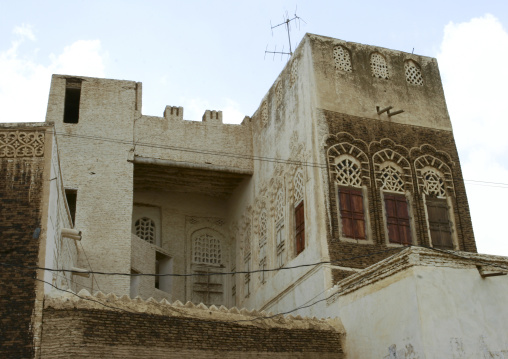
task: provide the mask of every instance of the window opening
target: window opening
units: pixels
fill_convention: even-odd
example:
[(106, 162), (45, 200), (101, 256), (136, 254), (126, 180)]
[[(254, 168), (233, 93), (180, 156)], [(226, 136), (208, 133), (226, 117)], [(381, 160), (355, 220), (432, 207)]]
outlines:
[(406, 81), (411, 84), (422, 86), (424, 85), (423, 79), (420, 68), (414, 61), (410, 60), (409, 60), (404, 63), (406, 79)]
[(339, 196), (339, 202), (343, 236), (355, 239), (366, 239), (365, 222), (363, 199), (362, 189), (344, 188), (338, 188)]
[(445, 185), (443, 180), (440, 175), (431, 169), (427, 169), (429, 170), (424, 171), (422, 175), (424, 182), (423, 190), (425, 194), (429, 195), (433, 195), (439, 198), (445, 198), (446, 194)]
[(373, 53), (370, 58), (370, 64), (373, 78), (374, 77), (385, 79), (388, 79), (389, 77), (388, 69), (385, 58), (380, 54), (378, 53)]
[(138, 294), (139, 290), (140, 276), (135, 275), (141, 273), (131, 268), (130, 285), (130, 296), (131, 298), (135, 298)]
[(151, 219), (147, 217), (142, 217), (135, 222), (136, 236), (152, 244), (156, 243), (155, 242), (156, 232), (155, 222)]
[(302, 199), (295, 209), (295, 231), (296, 253), (297, 255), (303, 251), (305, 247), (305, 224), (304, 207), (304, 203)]
[(64, 123), (78, 123), (79, 119), (79, 111), (81, 88), (81, 83), (82, 83), (80, 79), (66, 79), (66, 85), (64, 105)]
[(233, 298), (233, 304), (235, 304), (236, 292), (236, 276), (235, 271), (236, 273), (236, 268), (234, 265), (231, 269), (231, 281), (232, 285), (231, 290), (231, 294)]
[(249, 297), (250, 295), (250, 284), (251, 272), (250, 274), (251, 268), (251, 258), (250, 251), (247, 256), (244, 259), (244, 269), (246, 273), (244, 275), (244, 288), (245, 298)]
[(156, 251), (156, 262), (155, 260), (156, 267), (155, 274), (160, 275), (155, 277), (155, 288), (170, 293), (171, 291), (171, 276), (162, 276), (164, 275), (172, 273), (172, 263), (171, 258), (164, 254), (160, 252)]
[(333, 54), (335, 66), (336, 69), (348, 72), (352, 72), (352, 68), (350, 54), (348, 50), (344, 47), (340, 45), (338, 45), (334, 47)]
[(76, 204), (77, 202), (77, 190), (71, 189), (65, 189), (65, 193), (67, 202), (69, 209), (73, 225), (75, 225)]
[(267, 259), (266, 254), (267, 232), (267, 219), (266, 210), (262, 210), (260, 217), (260, 240), (259, 244), (260, 248), (260, 254), (259, 258), (260, 258), (259, 266), (261, 270), (260, 275), (261, 283), (265, 283), (266, 278), (264, 270), (266, 269)]
[(221, 243), (219, 239), (207, 233), (194, 237), (194, 250), (193, 261), (196, 263), (218, 265), (222, 264), (222, 254)]
[(449, 218), (449, 210), (446, 199), (429, 196), (426, 199), (427, 211), (429, 223), (429, 229), (433, 247), (444, 249), (454, 249), (451, 231), (451, 224)]
[(390, 243), (395, 243), (407, 245), (411, 245), (411, 235), (410, 224), (407, 200), (404, 195), (398, 194), (388, 194), (384, 193), (384, 198), (389, 239)]
[(283, 219), (277, 223), (276, 228), (276, 245), (277, 259), (277, 263), (278, 267), (282, 267), (284, 265), (285, 243), (285, 237), (284, 224)]

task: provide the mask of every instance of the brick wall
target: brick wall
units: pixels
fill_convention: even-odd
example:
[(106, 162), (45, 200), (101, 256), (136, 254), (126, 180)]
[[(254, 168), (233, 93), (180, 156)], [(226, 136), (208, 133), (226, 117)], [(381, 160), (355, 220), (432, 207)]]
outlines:
[[(330, 213), (332, 232), (328, 239), (331, 260), (339, 260), (351, 257), (355, 258), (336, 265), (358, 268), (364, 268), (377, 262), (395, 253), (398, 247), (391, 247), (395, 250), (382, 253), (376, 253), (390, 248), (387, 243), (383, 214), (383, 202), (373, 174), (372, 156), (376, 150), (385, 146), (401, 152), (407, 149), (407, 160), (411, 163), (412, 179), (415, 188), (411, 192), (410, 208), (414, 218), (413, 224), (416, 237), (413, 243), (418, 245), (429, 246), (430, 242), (423, 198), (416, 186), (417, 180), (415, 173), (413, 162), (422, 152), (419, 148), (423, 145), (431, 145), (436, 149), (435, 156), (448, 156), (453, 179), (454, 194), (449, 194), (453, 210), (452, 220), (457, 240), (458, 249), (463, 251), (476, 252), (476, 247), (467, 198), (458, 156), (452, 131), (441, 130), (386, 121), (367, 119), (320, 109), (319, 114), (326, 125), (329, 134), (346, 133), (357, 146), (361, 147), (369, 159), (370, 173), (370, 182), (367, 189), (369, 228), (372, 238), (372, 243), (363, 242), (353, 243), (340, 240), (338, 211), (334, 184), (329, 180)], [(346, 277), (349, 272), (335, 271), (333, 275), (335, 280)], [(324, 157), (327, 150), (333, 144), (331, 140), (325, 148)], [(330, 177), (327, 169), (326, 180)]]
[[(38, 264), (39, 240), (35, 233), (36, 228), (41, 228), (41, 217), (42, 175), (44, 164), (42, 156), (35, 158), (0, 158), (0, 262), (24, 266), (34, 266)], [(4, 266), (0, 266), (0, 358), (29, 358), (34, 356), (33, 332), (31, 324), (36, 294), (34, 277), (36, 270)]]
[(292, 327), (291, 320), (286, 320), (287, 326), (264, 325), (261, 320), (254, 324), (242, 324), (219, 320), (209, 320), (192, 316), (181, 317), (143, 313), (133, 313), (113, 311), (108, 309), (72, 308), (48, 308), (44, 310), (42, 349), (42, 358), (107, 358), (241, 358), (343, 358), (340, 340), (342, 335), (334, 329), (322, 329), (318, 325), (304, 329)]

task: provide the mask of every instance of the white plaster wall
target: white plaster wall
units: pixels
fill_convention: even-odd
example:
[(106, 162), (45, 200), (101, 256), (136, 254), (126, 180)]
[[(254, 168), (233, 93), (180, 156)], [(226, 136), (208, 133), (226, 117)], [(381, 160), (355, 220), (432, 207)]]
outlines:
[[(83, 233), (81, 244), (87, 256), (80, 256), (79, 267), (89, 267), (97, 271), (130, 273), (131, 241), (132, 193), (133, 166), (128, 160), (129, 151), (133, 148), (133, 128), (134, 118), (139, 115), (136, 109), (136, 82), (89, 78), (83, 77), (80, 105), (79, 123), (73, 124), (63, 123), (66, 76), (53, 75), (46, 120), (54, 122), (58, 140), (62, 170), (66, 187), (77, 189), (76, 227), (81, 229)], [(94, 291), (113, 292), (118, 295), (129, 294), (130, 284), (129, 277), (95, 276), (98, 285), (94, 286)]]
[[(61, 237), (61, 228), (72, 228), (71, 217), (66, 202), (63, 184), (63, 179), (61, 175), (58, 154), (56, 139), (54, 136), (46, 136), (52, 139), (52, 150), (50, 154), (45, 154), (51, 156), (50, 171), (50, 188), (49, 192), (47, 232), (46, 235), (45, 267), (53, 269), (70, 269), (76, 266), (78, 259), (78, 246), (74, 239)], [(62, 292), (53, 287), (49, 283), (65, 290), (79, 291), (83, 286), (77, 284), (75, 276), (68, 272), (62, 272), (44, 271), (44, 281), (48, 282), (44, 285), (44, 294), (59, 296)]]
[(492, 358), (508, 358), (508, 307), (506, 299), (508, 295), (508, 276), (501, 276), (482, 279), (476, 268), (456, 268), (436, 266), (417, 266), (404, 270), (373, 284), (368, 285), (340, 297), (327, 308), (327, 315), (340, 318), (346, 331), (345, 351), (348, 358), (383, 358), (434, 359), (451, 358), (455, 359)]

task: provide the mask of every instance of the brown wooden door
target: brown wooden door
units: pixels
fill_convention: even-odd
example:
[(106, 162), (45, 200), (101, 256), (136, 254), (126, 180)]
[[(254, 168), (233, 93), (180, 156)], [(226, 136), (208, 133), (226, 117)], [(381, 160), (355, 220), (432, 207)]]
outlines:
[(305, 247), (305, 224), (304, 207), (304, 203), (302, 200), (295, 209), (295, 224), (296, 222), (295, 230), (296, 252), (297, 255), (303, 251)]
[(407, 200), (404, 195), (384, 194), (385, 207), (389, 241), (392, 243), (397, 243), (407, 245), (411, 244), (411, 235), (410, 224)]
[(363, 197), (361, 189), (343, 188), (339, 188), (339, 203), (343, 236), (356, 239), (366, 239), (365, 224), (365, 219), (363, 201)]
[(448, 207), (446, 199), (440, 199), (431, 197), (427, 197), (426, 201), (428, 217), (429, 227), (433, 247), (447, 249), (453, 249), (453, 243), (451, 234), (451, 230)]

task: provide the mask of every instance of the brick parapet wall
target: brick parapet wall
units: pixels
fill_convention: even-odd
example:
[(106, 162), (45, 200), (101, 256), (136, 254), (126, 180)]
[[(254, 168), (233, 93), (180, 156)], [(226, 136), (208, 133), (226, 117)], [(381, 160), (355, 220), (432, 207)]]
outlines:
[[(436, 156), (449, 156), (453, 180), (454, 193), (450, 194), (453, 210), (453, 220), (457, 238), (458, 249), (463, 251), (476, 252), (476, 247), (467, 198), (458, 155), (453, 135), (451, 131), (363, 118), (320, 109), (318, 112), (330, 135), (341, 133), (346, 133), (356, 140), (362, 141), (365, 145), (364, 151), (369, 158), (370, 172), (370, 182), (367, 193), (368, 203), (368, 215), (370, 222), (371, 243), (350, 243), (339, 239), (339, 220), (334, 185), (330, 180), (330, 175), (327, 168), (323, 177), (328, 181), (328, 187), (330, 202), (329, 208), (331, 221), (331, 233), (328, 238), (330, 257), (332, 261), (342, 260), (346, 258), (355, 257), (347, 262), (341, 262), (337, 265), (358, 268), (364, 268), (377, 262), (395, 253), (394, 251), (388, 251), (384, 253), (377, 253), (388, 248), (384, 226), (383, 209), (383, 203), (373, 175), (373, 168), (372, 155), (369, 150), (373, 143), (389, 140), (393, 145), (407, 148), (407, 160), (411, 163), (413, 175), (413, 185), (411, 207), (414, 219), (414, 230), (416, 237), (414, 244), (426, 246), (430, 245), (423, 199), (417, 187), (417, 181), (413, 163), (415, 155), (411, 156), (410, 153), (418, 153), (420, 146), (429, 145), (436, 149)], [(335, 271), (333, 275), (336, 280), (347, 276), (347, 272)], [(326, 151), (329, 145), (325, 145), (323, 154), (326, 159)]]
[[(96, 296), (87, 298), (47, 299), (43, 317), (42, 358), (86, 358), (90, 357), (131, 358), (145, 357), (154, 358), (274, 358), (344, 358), (341, 346), (342, 331), (324, 320), (284, 317), (250, 320), (267, 315), (261, 313), (246, 315), (222, 308), (187, 305), (172, 305), (162, 302), (131, 300), (125, 297), (121, 298)], [(112, 307), (121, 308), (115, 311)], [(101, 306), (99, 302), (109, 306)]]
[(41, 217), (41, 202), (42, 196), (44, 161), (44, 157), (10, 158), (2, 157), (0, 163), (0, 263), (14, 264), (19, 267), (0, 266), (0, 358), (29, 358), (34, 356), (34, 348), (32, 319), (36, 297), (35, 270), (20, 267), (33, 267), (38, 264), (39, 246), (39, 235), (36, 229), (42, 230)]

